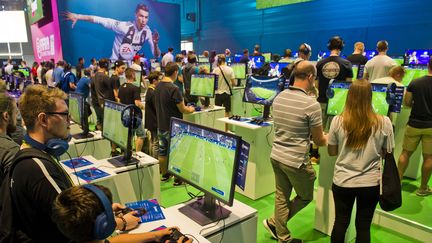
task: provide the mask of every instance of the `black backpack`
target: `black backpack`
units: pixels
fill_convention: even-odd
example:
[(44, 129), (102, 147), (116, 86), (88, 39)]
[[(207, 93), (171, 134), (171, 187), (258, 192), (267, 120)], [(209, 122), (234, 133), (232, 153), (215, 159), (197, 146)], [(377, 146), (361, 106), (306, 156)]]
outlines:
[(33, 158), (39, 158), (37, 159), (52, 161), (52, 158), (48, 155), (44, 153), (39, 150), (32, 148), (27, 148), (19, 151), (16, 155), (8, 173), (5, 177), (0, 187), (0, 243), (25, 242), (32, 242), (24, 233), (17, 228), (16, 217), (14, 214), (14, 207), (10, 187), (12, 174), (14, 169), (17, 164), (26, 159)]
[(385, 160), (382, 174), (381, 189), (379, 200), (380, 207), (385, 211), (392, 211), (400, 207), (402, 204), (401, 185), (398, 171), (394, 157), (393, 153), (387, 152), (384, 159)]

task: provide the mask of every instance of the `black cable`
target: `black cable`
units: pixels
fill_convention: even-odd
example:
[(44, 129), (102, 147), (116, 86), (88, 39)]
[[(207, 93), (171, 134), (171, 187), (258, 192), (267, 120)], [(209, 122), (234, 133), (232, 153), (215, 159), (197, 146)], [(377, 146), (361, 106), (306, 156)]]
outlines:
[(73, 168), (75, 176), (76, 176), (78, 184), (81, 185), (79, 179), (79, 177), (78, 177), (76, 169), (73, 161), (72, 158), (68, 152), (66, 150), (66, 153), (70, 159), (71, 164)]
[(90, 141), (86, 140), (85, 145), (83, 149), (79, 155), (78, 157), (82, 157), (83, 154), (87, 146), (87, 143)]
[(138, 162), (136, 164), (136, 168), (137, 178), (139, 186), (139, 201), (142, 201), (142, 187), (139, 173), (140, 173), (139, 169), (140, 171), (139, 165), (140, 161), (138, 158)]
[(271, 128), (269, 132), (267, 133), (266, 138), (267, 143), (269, 147), (272, 147), (269, 141), (268, 142), (268, 137), (273, 130), (274, 124), (272, 126), (270, 123)]
[[(225, 220), (223, 217), (222, 221), (223, 219), (223, 225), (221, 238), (219, 242), (220, 243), (222, 242), (224, 236), (225, 226)], [(220, 203), (220, 201), (218, 201), (220, 212), (221, 217), (222, 215), (222, 207)]]
[(199, 242), (193, 235), (189, 234), (184, 234), (184, 236), (191, 236), (195, 241)]

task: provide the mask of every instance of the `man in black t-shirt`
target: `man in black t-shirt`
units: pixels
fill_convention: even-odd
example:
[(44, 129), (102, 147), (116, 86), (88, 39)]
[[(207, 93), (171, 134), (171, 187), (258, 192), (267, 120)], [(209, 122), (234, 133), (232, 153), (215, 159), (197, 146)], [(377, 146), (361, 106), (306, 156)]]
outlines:
[(104, 99), (114, 100), (114, 95), (110, 95), (108, 94), (110, 90), (107, 85), (110, 81), (108, 75), (107, 76), (109, 65), (109, 59), (105, 58), (99, 59), (99, 66), (98, 70), (91, 79), (91, 102), (96, 114), (97, 120), (96, 128), (99, 130), (102, 130), (103, 122), (103, 113)]
[(85, 69), (84, 64), (85, 61), (83, 57), (79, 57), (78, 62), (76, 66), (76, 74), (77, 80), (80, 80), (83, 75), (84, 69)]
[[(183, 113), (187, 114), (195, 111), (195, 108), (191, 106), (185, 106), (182, 96), (177, 86), (172, 83), (177, 79), (178, 69), (177, 63), (169, 62), (165, 68), (165, 76), (157, 86), (154, 92), (158, 127), (159, 149), (159, 154), (158, 158), (160, 163), (161, 171), (163, 177), (162, 180), (165, 181), (169, 179), (169, 175), (167, 173), (167, 159), (169, 135), (170, 121), (171, 117), (183, 119)], [(178, 181), (175, 181), (174, 186), (182, 183)]]
[(106, 95), (107, 99), (115, 101), (118, 101), (119, 97), (118, 98), (118, 93), (120, 85), (120, 77), (124, 74), (126, 69), (126, 65), (123, 61), (119, 60), (115, 62), (113, 67), (114, 71), (110, 78), (109, 82), (107, 85)]
[(321, 60), (317, 63), (317, 70), (318, 88), (319, 92), (318, 101), (321, 105), (322, 110), (323, 124), (324, 129), (326, 129), (327, 121), (326, 108), (328, 100), (326, 96), (326, 91), (329, 85), (329, 81), (332, 79), (339, 80), (344, 80), (349, 81), (353, 78), (352, 68), (352, 64), (348, 61), (344, 59), (339, 56), (344, 46), (342, 38), (335, 36), (330, 39), (328, 43), (328, 48), (331, 52), (329, 57)]
[(158, 159), (159, 142), (157, 132), (157, 119), (155, 101), (154, 91), (159, 82), (163, 78), (162, 73), (158, 72), (159, 71), (155, 71), (150, 73), (148, 77), (150, 84), (147, 90), (145, 100), (145, 128), (150, 131), (151, 137), (151, 148), (150, 155), (155, 158)]
[[(140, 88), (134, 85), (133, 83), (135, 80), (135, 70), (131, 68), (127, 68), (125, 72), (127, 82), (120, 86), (118, 93), (118, 96), (120, 103), (128, 105), (137, 105), (140, 109), (144, 109), (144, 105), (141, 103)], [(142, 124), (135, 130), (137, 138), (135, 142), (136, 152), (141, 152), (144, 142), (145, 135), (144, 131)]]
[(360, 42), (356, 42), (354, 45), (354, 52), (350, 55), (347, 58), (347, 60), (351, 62), (354, 65), (365, 65), (368, 60), (363, 54), (364, 50), (364, 43)]
[(404, 104), (412, 108), (405, 133), (403, 144), (403, 150), (399, 158), (398, 165), (399, 173), (401, 180), (408, 165), (410, 157), (417, 148), (420, 142), (422, 143), (423, 162), (421, 183), (419, 189), (415, 192), (419, 196), (427, 196), (432, 194), (432, 189), (428, 187), (428, 183), (431, 176), (432, 168), (432, 57), (431, 57), (428, 64), (428, 74), (425, 76), (414, 80), (408, 85), (407, 90), (404, 96)]

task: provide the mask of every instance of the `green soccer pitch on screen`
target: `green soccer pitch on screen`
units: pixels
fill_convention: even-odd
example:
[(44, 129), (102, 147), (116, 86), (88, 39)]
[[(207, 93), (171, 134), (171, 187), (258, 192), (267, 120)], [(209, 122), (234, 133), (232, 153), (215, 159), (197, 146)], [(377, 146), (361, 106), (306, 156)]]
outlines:
[(107, 139), (121, 147), (123, 149), (127, 149), (128, 133), (128, 128), (122, 125), (121, 120), (121, 113), (125, 106), (125, 105), (106, 100), (105, 102), (104, 109), (103, 132), (103, 137), (107, 138)]
[(193, 74), (191, 78), (191, 89), (190, 94), (194, 96), (209, 97), (211, 98), (214, 97), (216, 81), (216, 75), (212, 74)]
[(232, 63), (230, 67), (233, 69), (234, 73), (236, 79), (246, 79), (246, 64), (244, 63)]

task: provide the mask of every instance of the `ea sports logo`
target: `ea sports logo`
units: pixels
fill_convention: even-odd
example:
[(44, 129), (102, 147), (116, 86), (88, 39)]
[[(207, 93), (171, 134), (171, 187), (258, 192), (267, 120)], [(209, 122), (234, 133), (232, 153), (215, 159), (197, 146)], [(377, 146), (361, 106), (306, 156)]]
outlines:
[(126, 60), (132, 60), (135, 53), (134, 48), (129, 44), (125, 43), (120, 46), (119, 51), (120, 57)]
[(329, 62), (325, 64), (322, 69), (323, 76), (328, 79), (333, 79), (337, 77), (339, 75), (340, 71), (340, 67), (338, 63), (334, 62)]

